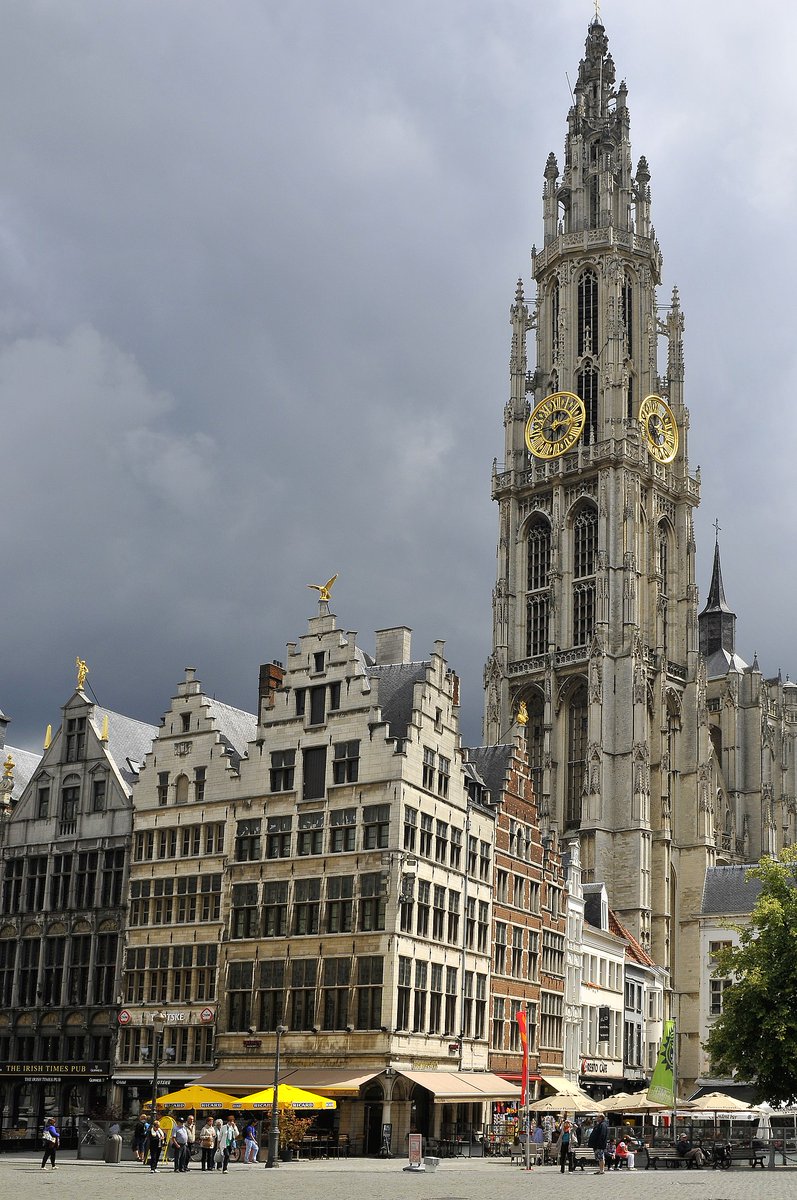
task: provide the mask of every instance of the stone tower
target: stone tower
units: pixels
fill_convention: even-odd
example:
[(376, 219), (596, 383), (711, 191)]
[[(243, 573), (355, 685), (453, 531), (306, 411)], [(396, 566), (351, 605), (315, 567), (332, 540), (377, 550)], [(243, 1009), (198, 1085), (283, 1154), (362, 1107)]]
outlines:
[[(684, 402), (683, 317), (675, 288), (668, 309), (656, 300), (663, 260), (651, 221), (650, 171), (644, 156), (633, 169), (626, 84), (617, 85), (605, 29), (597, 18), (589, 28), (567, 124), (563, 167), (551, 152), (543, 174), (543, 249), (531, 251), (536, 301), (527, 300), (519, 280), (511, 312), (510, 395), (504, 409), (505, 463), (494, 465), (492, 492), (499, 506), (497, 576), (493, 599), (493, 647), (485, 669), (485, 741), (502, 741), (522, 700), (528, 708), (528, 750), (542, 822), (578, 839), (585, 882), (605, 882), (613, 910), (658, 962), (677, 973), (685, 912), (697, 911), (706, 867), (714, 858), (711, 745), (698, 637), (693, 511), (699, 501), (699, 479), (689, 473), (687, 450), (689, 418)], [(540, 456), (527, 427), (531, 413), (547, 396), (572, 392), (583, 404), (583, 431), (571, 446), (553, 445), (569, 418), (555, 403), (548, 455)], [(533, 329), (536, 339), (535, 366), (527, 362), (527, 337)], [(669, 423), (669, 453), (664, 453), (659, 411)]]

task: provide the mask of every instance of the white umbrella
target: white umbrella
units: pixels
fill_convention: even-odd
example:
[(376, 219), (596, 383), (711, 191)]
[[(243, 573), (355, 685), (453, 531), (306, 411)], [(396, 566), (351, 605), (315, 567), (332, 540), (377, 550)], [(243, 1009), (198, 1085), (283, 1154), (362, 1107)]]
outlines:
[(761, 1140), (766, 1142), (770, 1141), (772, 1137), (771, 1114), (775, 1111), (768, 1103), (764, 1102), (758, 1108), (760, 1114), (756, 1132), (756, 1136)]
[(531, 1111), (542, 1112), (582, 1113), (599, 1111), (600, 1103), (584, 1093), (568, 1093), (553, 1095), (537, 1101), (531, 1101), (529, 1107)]

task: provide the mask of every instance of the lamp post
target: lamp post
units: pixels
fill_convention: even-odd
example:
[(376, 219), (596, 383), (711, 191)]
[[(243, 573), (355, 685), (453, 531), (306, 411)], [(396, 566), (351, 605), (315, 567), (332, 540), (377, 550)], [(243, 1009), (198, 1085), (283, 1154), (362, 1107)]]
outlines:
[(162, 1048), (164, 1030), (167, 1019), (167, 1013), (162, 1009), (153, 1014), (152, 1020), (153, 1030), (153, 1044), (152, 1048), (153, 1058), (153, 1071), (151, 1117), (151, 1123), (157, 1118), (157, 1102), (158, 1070)]
[(268, 1141), (268, 1151), (266, 1168), (271, 1168), (279, 1166), (278, 1156), (279, 1150), (278, 1092), (279, 1084), (280, 1058), (280, 1045), (282, 1035), (288, 1032), (288, 1027), (280, 1024), (276, 1028), (276, 1045), (274, 1069), (273, 1094), (271, 1112), (271, 1118)]

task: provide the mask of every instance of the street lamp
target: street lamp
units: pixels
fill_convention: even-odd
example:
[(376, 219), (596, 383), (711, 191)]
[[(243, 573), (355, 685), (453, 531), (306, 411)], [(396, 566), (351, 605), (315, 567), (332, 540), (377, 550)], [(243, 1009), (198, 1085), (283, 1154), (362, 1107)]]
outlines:
[(268, 1142), (268, 1152), (266, 1168), (271, 1168), (279, 1166), (278, 1156), (279, 1146), (278, 1097), (280, 1062), (280, 1044), (282, 1035), (288, 1032), (288, 1027), (280, 1024), (276, 1028), (276, 1045), (274, 1069), (273, 1094)]
[(157, 1114), (157, 1102), (158, 1070), (163, 1042), (163, 1036), (168, 1014), (163, 1010), (159, 1010), (152, 1016), (153, 1034), (153, 1044), (152, 1048), (153, 1058), (153, 1074), (152, 1091), (151, 1122), (155, 1121)]

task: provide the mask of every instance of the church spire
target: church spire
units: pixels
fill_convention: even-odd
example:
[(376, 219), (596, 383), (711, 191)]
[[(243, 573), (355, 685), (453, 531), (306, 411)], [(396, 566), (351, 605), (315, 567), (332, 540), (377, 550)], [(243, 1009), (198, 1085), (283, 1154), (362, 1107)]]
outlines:
[(708, 660), (720, 650), (730, 657), (735, 656), (735, 635), (736, 615), (727, 604), (722, 577), (718, 536), (719, 527), (717, 524), (712, 576), (706, 606), (698, 616), (700, 652)]

